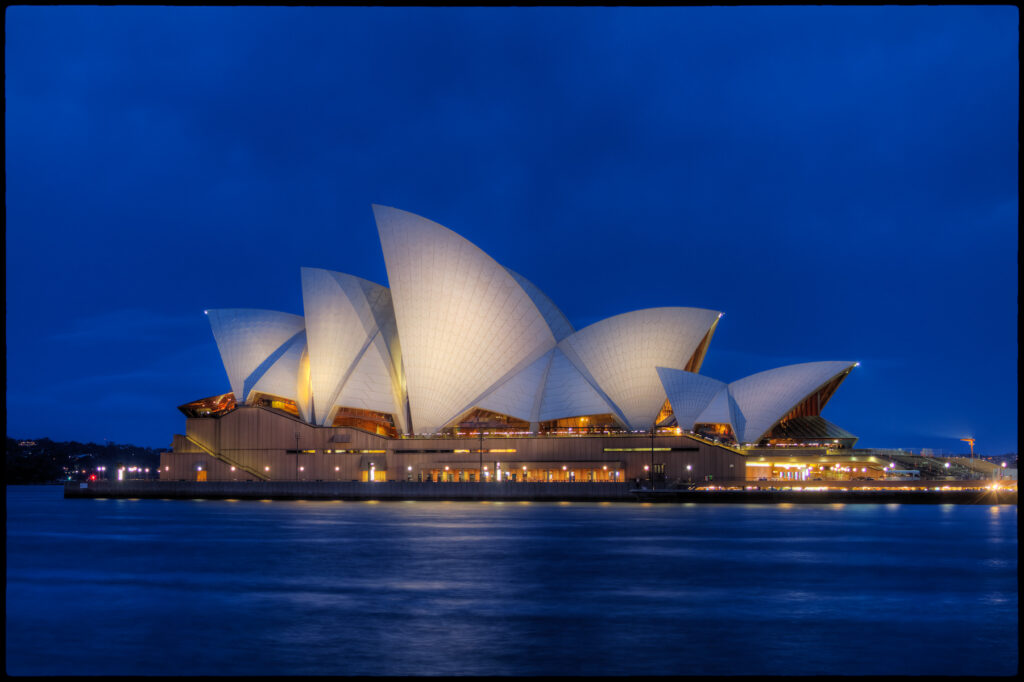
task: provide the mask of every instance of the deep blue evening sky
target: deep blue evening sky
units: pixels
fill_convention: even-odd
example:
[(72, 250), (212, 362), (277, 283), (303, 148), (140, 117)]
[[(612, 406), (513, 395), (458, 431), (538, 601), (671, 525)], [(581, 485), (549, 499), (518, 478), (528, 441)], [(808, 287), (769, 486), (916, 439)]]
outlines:
[(816, 360), (861, 360), (822, 415), (860, 436), (859, 447), (924, 447), (967, 453), (959, 438), (971, 434), (984, 455), (1017, 451), (1018, 10), (1014, 7), (947, 7), (470, 9), (15, 7), (6, 12), (7, 434), (167, 446), (185, 422), (176, 405), (230, 389), (203, 309), (222, 307), (268, 308), (302, 314), (299, 266), (324, 267), (387, 283), (370, 203), (409, 209), (453, 229), (548, 292), (577, 328), (624, 311), (672, 304), (725, 311), (701, 372), (728, 382), (779, 365)]

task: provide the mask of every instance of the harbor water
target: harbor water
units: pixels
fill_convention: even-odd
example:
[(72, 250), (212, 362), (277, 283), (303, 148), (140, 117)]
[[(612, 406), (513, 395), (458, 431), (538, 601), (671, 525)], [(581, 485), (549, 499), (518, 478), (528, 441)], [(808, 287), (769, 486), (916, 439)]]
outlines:
[(6, 671), (18, 675), (409, 675), (877, 674), (1010, 675), (1018, 669), (1017, 508), (1009, 505), (787, 504), (726, 505), (617, 503), (64, 500), (60, 486), (9, 486), (7, 492)]

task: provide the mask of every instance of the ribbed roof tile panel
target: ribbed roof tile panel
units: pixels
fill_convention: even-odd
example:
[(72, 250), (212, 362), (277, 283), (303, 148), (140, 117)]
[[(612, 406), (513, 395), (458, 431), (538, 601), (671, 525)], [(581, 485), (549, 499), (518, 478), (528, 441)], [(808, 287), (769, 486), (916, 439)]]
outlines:
[(709, 377), (674, 368), (656, 367), (658, 373), (677, 421), (678, 426), (691, 431), (697, 418), (711, 403), (716, 396), (727, 388), (727, 384)]
[(521, 275), (509, 269), (505, 268), (531, 298), (551, 329), (556, 341), (560, 341), (573, 333), (575, 329), (564, 314), (547, 295), (531, 282)]
[(235, 399), (240, 403), (246, 401), (246, 381), (273, 354), (304, 329), (304, 319), (300, 316), (276, 311), (253, 309), (220, 309), (206, 311)]
[(710, 328), (719, 317), (719, 312), (704, 309), (677, 307), (665, 307), (640, 310), (617, 315), (598, 322), (576, 332), (562, 341), (560, 347), (567, 346), (585, 367), (596, 383), (619, 409), (632, 429), (646, 429), (652, 426), (667, 396), (655, 367), (684, 367)]
[(394, 406), (392, 410), (396, 425), (402, 433), (409, 431), (405, 413), (406, 393), (406, 384), (402, 362), (402, 355), (390, 289), (366, 280), (358, 280), (361, 284), (380, 333), (373, 342), (386, 363), (391, 377)]
[(375, 339), (358, 361), (355, 368), (346, 382), (336, 401), (336, 405), (377, 411), (393, 414), (399, 422), (400, 418), (396, 411), (395, 397), (392, 388), (392, 378), (387, 359)]
[(305, 334), (301, 333), (287, 342), (287, 347), (284, 352), (255, 383), (252, 392), (263, 393), (280, 397), (299, 402), (297, 378), (299, 373), (302, 356), (306, 348)]
[[(732, 425), (734, 436), (743, 433), (746, 428), (747, 421), (745, 416), (739, 407), (730, 389), (725, 392), (727, 400), (730, 419), (729, 423)], [(745, 442), (740, 439), (739, 442)]]
[(351, 275), (315, 268), (302, 268), (301, 273), (311, 376), (311, 387), (313, 410), (316, 424), (325, 425), (347, 378), (354, 369), (357, 360), (377, 331), (377, 318), (365, 291), (370, 290), (375, 299), (385, 298), (380, 291), (384, 288)]
[(537, 421), (542, 421), (598, 414), (615, 413), (614, 409), (594, 388), (561, 350), (556, 347), (548, 373)]
[(297, 374), (295, 378), (296, 390), (295, 388), (297, 406), (302, 419), (308, 423), (312, 423), (312, 409), (311, 382), (308, 347), (304, 340), (304, 345), (297, 370)]
[(732, 416), (730, 410), (730, 402), (727, 387), (722, 387), (714, 396), (705, 409), (701, 411), (695, 419), (693, 423), (707, 423), (732, 424)]
[(527, 421), (539, 421), (534, 409), (538, 394), (542, 389), (545, 377), (554, 351), (549, 351), (525, 368), (511, 377), (478, 402), (478, 406), (484, 409), (515, 417)]
[(435, 432), (458, 415), (459, 410), (492, 387), (519, 363), (554, 346), (555, 340), (548, 324), (529, 295), (504, 268), (468, 240), (436, 223), (406, 211), (374, 205), (401, 344), (413, 429), (417, 433)]
[(790, 365), (758, 373), (729, 384), (729, 392), (742, 414), (745, 425), (735, 430), (740, 443), (755, 443), (783, 416), (812, 393), (835, 377), (853, 367), (855, 363), (839, 361), (825, 361)]

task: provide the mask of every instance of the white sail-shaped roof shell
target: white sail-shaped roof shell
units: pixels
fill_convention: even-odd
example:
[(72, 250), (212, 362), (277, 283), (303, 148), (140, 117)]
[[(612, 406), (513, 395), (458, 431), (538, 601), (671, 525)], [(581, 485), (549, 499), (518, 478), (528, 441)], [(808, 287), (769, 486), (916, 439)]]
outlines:
[(542, 390), (548, 375), (554, 349), (545, 354), (498, 386), (477, 403), (478, 407), (518, 418), (530, 422), (539, 422), (539, 416)]
[(655, 367), (685, 367), (703, 339), (719, 317), (719, 312), (704, 309), (677, 307), (667, 307), (633, 311), (602, 320), (576, 332), (559, 343), (559, 347), (601, 393), (605, 394), (631, 429), (646, 429), (651, 427), (666, 399), (666, 394)]
[(478, 403), (479, 407), (519, 418), (533, 423), (558, 419), (608, 413), (619, 416), (615, 407), (595, 389), (560, 349), (556, 348), (539, 359), (498, 387)]
[(206, 311), (236, 401), (242, 403), (247, 400), (261, 379), (290, 349), (294, 350), (297, 340), (304, 332), (304, 319), (300, 316), (276, 311), (253, 309), (217, 309)]
[(673, 368), (658, 367), (657, 370), (679, 427), (691, 430), (699, 417), (719, 394), (722, 394), (723, 403), (728, 384), (709, 377)]
[(549, 297), (535, 285), (520, 274), (509, 269), (505, 268), (509, 273), (530, 297), (548, 324), (556, 341), (560, 341), (573, 333), (574, 329), (568, 319)]
[(555, 347), (555, 336), (531, 297), (508, 271), (463, 237), (434, 222), (403, 210), (374, 205), (399, 334), (413, 430), (418, 433), (436, 432), (473, 405), (518, 368), (527, 366)]
[(330, 425), (339, 405), (392, 413), (401, 425), (404, 410), (401, 404), (400, 389), (395, 386), (396, 373), (390, 351), (390, 337), (395, 335), (390, 295), (385, 287), (348, 274), (313, 268), (302, 268), (302, 284), (310, 367), (310, 384), (314, 422), (318, 425)]
[(352, 407), (390, 413), (397, 419), (396, 425), (401, 427), (403, 409), (396, 405), (391, 376), (386, 359), (377, 344), (371, 344), (361, 356), (335, 402), (335, 407)]
[(729, 393), (727, 386), (716, 393), (705, 409), (694, 419), (694, 423), (721, 424), (728, 424), (733, 427), (734, 433), (743, 419)]
[(755, 443), (762, 437), (787, 413), (809, 396), (838, 376), (851, 369), (856, 363), (837, 361), (825, 361), (791, 365), (761, 372), (744, 378), (730, 384), (729, 391), (743, 417), (744, 424), (732, 424), (737, 438), (741, 443)]
[(550, 368), (546, 380), (537, 421), (546, 421), (556, 419), (608, 413), (619, 416), (616, 409), (600, 394), (560, 349), (556, 349), (553, 354)]
[(256, 382), (250, 393), (262, 393), (281, 397), (299, 402), (297, 378), (299, 374), (302, 356), (306, 349), (305, 332), (292, 337), (285, 345), (285, 349), (283, 353)]

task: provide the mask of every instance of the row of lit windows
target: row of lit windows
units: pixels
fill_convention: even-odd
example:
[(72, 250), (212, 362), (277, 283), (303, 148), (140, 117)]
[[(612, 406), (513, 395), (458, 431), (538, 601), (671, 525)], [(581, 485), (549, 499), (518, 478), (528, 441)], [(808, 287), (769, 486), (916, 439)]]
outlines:
[[(513, 448), (506, 448), (504, 449), (486, 449), (482, 450), (476, 449), (432, 450), (426, 451), (408, 450), (397, 451), (395, 452), (403, 454), (410, 453), (469, 453), (473, 452), (496, 453), (514, 453), (518, 451)], [(386, 454), (387, 451), (382, 449), (340, 449), (332, 450), (328, 449), (323, 451), (324, 454)], [(316, 454), (318, 451), (314, 449), (306, 449), (302, 450), (286, 450), (286, 454)]]
[[(337, 450), (328, 450), (323, 450), (323, 454), (385, 454), (387, 450), (359, 450), (355, 449)], [(303, 450), (285, 450), (286, 454), (316, 454), (318, 451), (314, 449), (307, 449)]]

